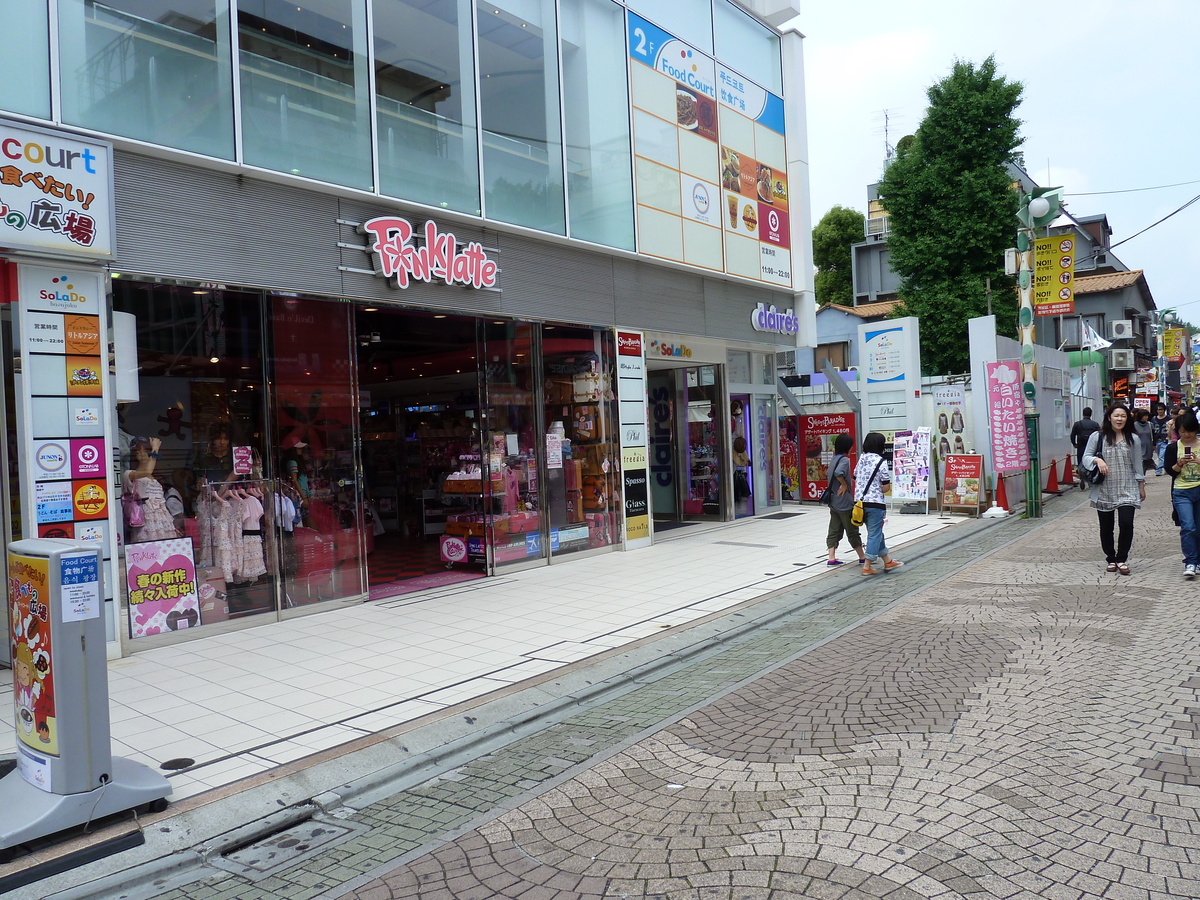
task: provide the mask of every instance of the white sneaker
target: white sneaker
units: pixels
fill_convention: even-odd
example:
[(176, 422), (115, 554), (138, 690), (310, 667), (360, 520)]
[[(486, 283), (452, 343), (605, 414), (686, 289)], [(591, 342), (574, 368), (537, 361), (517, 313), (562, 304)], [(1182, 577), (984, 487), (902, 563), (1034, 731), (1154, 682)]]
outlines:
[(1189, 580), (1194, 578), (1197, 573), (1197, 566), (1190, 564), (1184, 566), (1184, 577)]

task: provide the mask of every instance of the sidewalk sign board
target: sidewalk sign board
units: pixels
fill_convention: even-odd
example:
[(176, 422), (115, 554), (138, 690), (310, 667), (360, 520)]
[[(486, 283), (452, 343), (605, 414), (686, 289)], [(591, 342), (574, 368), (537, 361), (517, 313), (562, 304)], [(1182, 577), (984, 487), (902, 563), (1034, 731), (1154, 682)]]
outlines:
[(983, 471), (983, 455), (965, 455), (951, 454), (945, 458), (945, 474), (941, 495), (941, 507), (943, 511), (952, 508), (965, 508), (973, 511), (973, 515), (978, 515), (980, 510), (981, 490)]

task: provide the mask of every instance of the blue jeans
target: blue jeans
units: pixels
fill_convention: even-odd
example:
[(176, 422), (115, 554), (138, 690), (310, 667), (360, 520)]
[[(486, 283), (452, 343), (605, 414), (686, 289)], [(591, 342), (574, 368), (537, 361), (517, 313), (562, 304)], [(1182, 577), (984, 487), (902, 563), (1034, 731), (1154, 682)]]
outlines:
[(1165, 456), (1165, 451), (1168, 445), (1167, 440), (1160, 440), (1155, 444), (1156, 458), (1156, 475), (1164, 475), (1163, 463)]
[(865, 551), (866, 557), (872, 562), (882, 556), (889, 555), (883, 532), (883, 526), (886, 510), (882, 508), (865, 507), (864, 525), (867, 531), (867, 537)]
[(1181, 547), (1185, 565), (1200, 565), (1200, 541), (1197, 534), (1197, 526), (1200, 519), (1200, 487), (1183, 489), (1172, 489), (1172, 503), (1179, 518)]

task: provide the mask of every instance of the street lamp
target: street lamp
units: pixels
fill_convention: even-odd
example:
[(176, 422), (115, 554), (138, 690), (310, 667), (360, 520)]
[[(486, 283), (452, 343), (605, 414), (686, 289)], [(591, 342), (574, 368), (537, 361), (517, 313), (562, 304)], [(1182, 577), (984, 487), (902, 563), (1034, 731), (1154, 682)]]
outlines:
[(1047, 225), (1056, 218), (1063, 203), (1063, 188), (1034, 188), (1030, 193), (1021, 195), (1017, 216), (1023, 227), (1018, 230), (1017, 246), (1020, 262), (1018, 281), (1020, 302), (1018, 324), (1018, 339), (1021, 344), (1021, 376), (1024, 399), (1024, 414), (1030, 462), (1025, 485), (1027, 518), (1040, 518), (1042, 512), (1040, 474), (1040, 446), (1038, 426), (1039, 413), (1036, 408), (1035, 318), (1033, 306), (1033, 238), (1037, 229)]
[(1174, 309), (1151, 310), (1154, 320), (1154, 328), (1156, 336), (1156, 345), (1158, 376), (1158, 397), (1160, 405), (1167, 406), (1167, 362), (1165, 356), (1165, 349), (1164, 332), (1167, 326), (1176, 322), (1177, 318)]

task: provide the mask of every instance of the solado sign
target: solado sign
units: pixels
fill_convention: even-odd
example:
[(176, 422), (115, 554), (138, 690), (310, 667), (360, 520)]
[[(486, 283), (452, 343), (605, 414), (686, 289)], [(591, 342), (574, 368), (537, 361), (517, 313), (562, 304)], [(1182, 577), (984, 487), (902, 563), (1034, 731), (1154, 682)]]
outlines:
[(424, 224), (424, 244), (419, 247), (412, 243), (416, 230), (408, 220), (397, 217), (376, 217), (359, 226), (360, 233), (374, 237), (368, 248), (372, 255), (376, 271), (402, 289), (408, 287), (410, 280), (431, 283), (440, 279), (449, 285), (460, 285), (478, 288), (495, 287), (499, 266), (486, 255), (481, 244), (473, 241), (462, 247), (453, 234), (440, 232), (436, 223), (431, 220)]
[(797, 334), (799, 330), (799, 321), (792, 308), (782, 312), (775, 306), (766, 307), (764, 303), (759, 303), (752, 313), (751, 321), (754, 329), (761, 332), (770, 332), (791, 335)]

